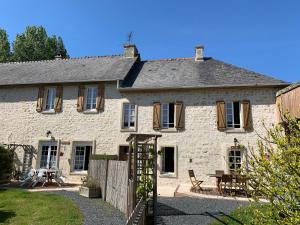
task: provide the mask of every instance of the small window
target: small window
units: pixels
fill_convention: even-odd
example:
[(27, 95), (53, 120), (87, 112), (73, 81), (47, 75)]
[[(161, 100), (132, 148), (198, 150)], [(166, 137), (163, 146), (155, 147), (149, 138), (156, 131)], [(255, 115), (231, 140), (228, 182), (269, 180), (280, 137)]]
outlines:
[(162, 127), (165, 128), (174, 128), (175, 115), (174, 104), (174, 103), (169, 103), (165, 104), (162, 104)]
[(54, 110), (54, 106), (56, 94), (56, 88), (54, 87), (49, 87), (51, 88), (46, 88), (45, 92), (45, 96), (44, 98), (45, 100), (44, 111), (50, 111)]
[(162, 170), (161, 168), (162, 173), (174, 173), (175, 171), (175, 148), (173, 147), (163, 147), (162, 150)]
[(123, 103), (123, 125), (122, 125), (124, 129), (133, 128), (135, 127), (136, 113), (136, 109), (134, 104), (125, 103), (124, 105)]
[(122, 161), (126, 161), (128, 160), (129, 146), (127, 145), (123, 145), (125, 146), (119, 146), (119, 160)]
[(242, 162), (242, 150), (239, 148), (231, 148), (229, 152), (229, 170), (233, 172), (241, 168)]
[(96, 110), (96, 100), (98, 92), (97, 88), (95, 87), (87, 87), (86, 90), (86, 94), (85, 92), (86, 97), (85, 108), (86, 111), (91, 111)]
[(76, 146), (75, 148), (74, 165), (74, 170), (77, 171), (84, 171), (88, 170), (89, 158), (91, 154), (92, 150), (92, 146)]
[(239, 128), (241, 127), (240, 120), (240, 102), (236, 101), (232, 102), (227, 102), (226, 105), (226, 119), (227, 127), (230, 128)]

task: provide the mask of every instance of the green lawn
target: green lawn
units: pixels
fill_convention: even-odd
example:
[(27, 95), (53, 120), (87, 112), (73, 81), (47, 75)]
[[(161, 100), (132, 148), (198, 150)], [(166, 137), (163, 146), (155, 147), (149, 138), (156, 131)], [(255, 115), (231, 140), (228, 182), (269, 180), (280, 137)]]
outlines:
[(53, 194), (37, 192), (34, 193), (25, 191), (20, 189), (8, 189), (4, 190), (0, 189), (0, 224), (19, 225), (79, 225), (83, 224), (83, 217), (80, 211), (74, 204), (71, 200), (63, 198), (64, 197)]
[[(254, 211), (254, 210), (258, 210), (262, 212), (266, 215), (270, 213), (270, 207), (267, 205), (255, 205), (257, 206), (242, 207), (238, 208), (231, 213), (231, 214), (223, 216), (217, 220), (213, 221), (210, 225), (225, 225), (223, 224), (230, 225), (241, 225), (241, 224), (245, 225), (249, 225), (254, 224), (253, 222), (253, 218), (255, 218)], [(273, 220), (271, 219), (264, 225), (270, 225), (274, 224)]]

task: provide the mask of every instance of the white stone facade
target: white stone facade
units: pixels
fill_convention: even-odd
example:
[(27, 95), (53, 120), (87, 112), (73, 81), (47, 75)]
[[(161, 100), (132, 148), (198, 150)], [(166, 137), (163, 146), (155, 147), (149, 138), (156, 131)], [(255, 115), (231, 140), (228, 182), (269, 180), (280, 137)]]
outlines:
[[(129, 133), (121, 130), (122, 102), (130, 102), (137, 105), (137, 133), (158, 133), (152, 129), (153, 102), (168, 102), (183, 101), (184, 107), (184, 113), (185, 129), (179, 132), (172, 130), (160, 132), (162, 136), (158, 141), (159, 148), (163, 146), (172, 146), (176, 147), (175, 177), (159, 177), (158, 181), (160, 185), (187, 183), (189, 179), (187, 169), (193, 169), (198, 179), (204, 180), (204, 185), (215, 185), (215, 179), (207, 176), (217, 169), (228, 171), (228, 150), (233, 144), (234, 138), (247, 147), (255, 147), (258, 136), (256, 132), (263, 135), (265, 131), (262, 125), (263, 121), (269, 127), (275, 120), (275, 95), (279, 88), (252, 88), (230, 89), (211, 89), (135, 92), (119, 92), (116, 82), (107, 82), (105, 86), (105, 107), (103, 112), (92, 114), (79, 113), (76, 109), (78, 89), (77, 85), (63, 85), (63, 107), (61, 113), (51, 114), (40, 113), (36, 112), (36, 105), (38, 86), (24, 86), (4, 88), (0, 88), (0, 113), (1, 117), (0, 124), (0, 143), (32, 144), (37, 151), (33, 164), (34, 167), (39, 167), (41, 141), (51, 141), (46, 137), (46, 133), (49, 129), (58, 144), (58, 149), (62, 154), (58, 154), (59, 166), (67, 177), (69, 181), (78, 182), (83, 173), (72, 173), (73, 147), (78, 142), (89, 142), (93, 147), (93, 153), (100, 154), (118, 154), (119, 145), (125, 144)], [(241, 130), (227, 131), (218, 131), (217, 127), (216, 106), (216, 100), (232, 101), (245, 100), (250, 100), (252, 113), (254, 132), (245, 132)]]

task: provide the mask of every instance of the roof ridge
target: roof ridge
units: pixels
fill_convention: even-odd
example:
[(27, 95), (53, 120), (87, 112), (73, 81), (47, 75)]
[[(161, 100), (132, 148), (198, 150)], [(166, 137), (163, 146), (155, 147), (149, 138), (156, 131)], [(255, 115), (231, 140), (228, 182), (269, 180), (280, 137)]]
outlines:
[(142, 60), (146, 62), (148, 61), (152, 62), (153, 61), (175, 61), (186, 60), (190, 60), (194, 58), (191, 57), (184, 57), (180, 58), (172, 58), (160, 59), (156, 59)]
[(99, 56), (84, 56), (80, 57), (66, 58), (54, 59), (40, 60), (32, 61), (34, 60), (28, 61), (22, 61), (6, 62), (0, 63), (0, 65), (18, 64), (36, 63), (43, 62), (56, 62), (60, 60), (63, 61), (79, 60), (84, 59), (90, 59), (95, 58), (93, 59), (102, 58), (111, 58), (115, 57), (124, 56), (121, 54), (114, 54), (116, 55)]

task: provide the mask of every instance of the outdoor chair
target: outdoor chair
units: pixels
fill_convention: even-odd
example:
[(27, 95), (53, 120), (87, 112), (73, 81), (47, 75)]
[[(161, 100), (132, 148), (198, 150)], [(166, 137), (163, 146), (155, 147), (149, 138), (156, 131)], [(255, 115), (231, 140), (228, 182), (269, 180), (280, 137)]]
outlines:
[(61, 185), (65, 183), (65, 178), (62, 174), (62, 171), (61, 170), (57, 170), (55, 174), (54, 179), (59, 186), (63, 186)]
[(243, 194), (247, 195), (247, 177), (244, 175), (237, 175), (235, 181), (235, 186), (236, 192), (245, 193)]
[(193, 170), (188, 170), (189, 175), (192, 185), (191, 190), (199, 191), (203, 191), (203, 190), (201, 186), (201, 184), (204, 182), (200, 180), (197, 180), (196, 178)]
[(38, 183), (42, 183), (42, 187), (44, 186), (48, 179), (48, 176), (47, 169), (39, 169), (38, 172), (37, 176), (35, 181), (33, 182), (32, 187), (35, 187)]
[(31, 184), (34, 180), (34, 176), (36, 175), (36, 171), (35, 169), (31, 169), (25, 177), (23, 181), (22, 179), (21, 182), (20, 186), (28, 185), (32, 185)]
[(221, 180), (221, 193), (223, 194), (227, 192), (225, 191), (229, 191), (230, 193), (231, 194), (232, 194), (233, 184), (233, 179), (232, 175), (227, 174), (223, 174)]

